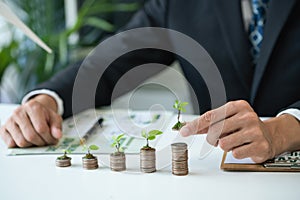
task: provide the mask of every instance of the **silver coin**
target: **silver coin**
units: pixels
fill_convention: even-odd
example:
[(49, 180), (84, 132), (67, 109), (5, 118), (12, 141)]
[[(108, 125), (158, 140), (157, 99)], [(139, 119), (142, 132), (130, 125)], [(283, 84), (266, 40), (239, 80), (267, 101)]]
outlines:
[(55, 161), (57, 167), (66, 167), (71, 166), (71, 158), (69, 159), (56, 159), (56, 163)]
[(118, 154), (111, 154), (110, 157), (110, 167), (112, 171), (122, 171), (126, 170), (126, 158), (124, 153), (120, 153)]
[(152, 173), (156, 171), (156, 168), (140, 168), (141, 172), (146, 173)]
[(150, 173), (156, 171), (156, 160), (155, 149), (141, 149), (140, 152), (140, 168), (142, 172), (146, 173)]
[(171, 148), (174, 149), (187, 149), (187, 144), (185, 143), (173, 143), (172, 145), (171, 143)]
[(187, 174), (189, 173), (188, 170), (186, 171), (175, 172), (177, 171), (174, 172), (173, 170), (172, 174), (179, 176), (189, 175)]
[(88, 159), (84, 157), (82, 158), (83, 168), (85, 169), (89, 169), (87, 170), (93, 169), (97, 169), (98, 167), (98, 161), (96, 157)]
[(175, 143), (171, 145), (172, 149), (172, 173), (175, 175), (187, 175), (188, 173), (188, 155), (187, 144), (183, 143)]

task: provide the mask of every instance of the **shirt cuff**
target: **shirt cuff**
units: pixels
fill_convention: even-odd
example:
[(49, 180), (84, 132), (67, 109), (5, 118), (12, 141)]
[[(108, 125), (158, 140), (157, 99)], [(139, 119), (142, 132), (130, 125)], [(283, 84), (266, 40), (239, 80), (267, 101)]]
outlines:
[(22, 100), (22, 104), (26, 103), (29, 99), (36, 95), (43, 94), (45, 94), (51, 96), (56, 101), (58, 109), (57, 112), (60, 115), (62, 115), (64, 111), (63, 105), (63, 101), (62, 100), (58, 95), (58, 94), (50, 90), (44, 89), (40, 89), (42, 90), (35, 90), (30, 92), (24, 96)]
[(300, 110), (295, 108), (292, 108), (284, 110), (283, 111), (277, 114), (277, 116), (284, 114), (289, 114), (293, 116), (299, 121), (300, 121)]

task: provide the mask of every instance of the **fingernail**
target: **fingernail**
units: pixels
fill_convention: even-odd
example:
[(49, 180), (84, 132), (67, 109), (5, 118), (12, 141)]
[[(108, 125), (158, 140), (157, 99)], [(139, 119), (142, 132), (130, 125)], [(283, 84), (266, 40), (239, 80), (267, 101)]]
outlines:
[(183, 126), (180, 130), (180, 134), (183, 136), (187, 136), (191, 135), (191, 131), (189, 127), (187, 126), (189, 125), (187, 125)]
[(57, 128), (58, 127), (53, 127), (52, 132), (53, 137), (57, 139), (59, 139), (63, 136), (62, 135), (61, 129)]

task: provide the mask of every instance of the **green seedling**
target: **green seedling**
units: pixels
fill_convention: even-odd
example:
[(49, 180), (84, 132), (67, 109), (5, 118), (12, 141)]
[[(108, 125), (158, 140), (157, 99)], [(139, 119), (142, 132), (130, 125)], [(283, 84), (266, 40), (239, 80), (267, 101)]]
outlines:
[(172, 130), (179, 130), (187, 123), (183, 122), (180, 122), (180, 117), (181, 113), (186, 112), (186, 110), (185, 106), (188, 105), (188, 102), (182, 102), (178, 100), (176, 100), (173, 106), (173, 108), (177, 110), (178, 113), (177, 118), (177, 122), (172, 128)]
[(57, 157), (58, 160), (63, 160), (72, 159), (66, 155), (71, 153), (71, 151), (64, 149), (63, 152), (64, 154), (61, 156)]
[(94, 155), (90, 153), (92, 150), (95, 151), (99, 149), (100, 148), (96, 145), (90, 145), (89, 147), (85, 146), (84, 146), (83, 150), (87, 150), (87, 153), (84, 158), (91, 159), (96, 158), (93, 156)]
[(146, 141), (146, 146), (142, 147), (145, 148), (152, 148), (149, 145), (149, 140), (155, 140), (156, 138), (156, 136), (163, 134), (163, 132), (158, 130), (152, 130), (147, 133), (145, 130), (142, 130), (141, 134), (144, 139), (145, 137)]
[(111, 147), (115, 147), (116, 149), (115, 155), (116, 154), (121, 154), (119, 153), (124, 152), (124, 148), (122, 148), (120, 142), (122, 138), (123, 138), (125, 134), (124, 133), (117, 136), (114, 136), (112, 137), (113, 143), (112, 142)]

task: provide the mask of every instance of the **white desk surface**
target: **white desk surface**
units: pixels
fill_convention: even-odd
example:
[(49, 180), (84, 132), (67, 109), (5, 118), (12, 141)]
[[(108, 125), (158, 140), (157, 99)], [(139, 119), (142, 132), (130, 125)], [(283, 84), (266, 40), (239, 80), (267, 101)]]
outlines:
[[(59, 168), (55, 167), (55, 158), (58, 156), (6, 156), (6, 149), (2, 142), (0, 146), (0, 200), (13, 200), (18, 199), (27, 200), (39, 199), (48, 200), (52, 199), (90, 200), (94, 199), (109, 200), (159, 199), (182, 200), (230, 199), (273, 200), (281, 199), (296, 200), (300, 200), (300, 173), (225, 172), (219, 169), (222, 156), (222, 152), (219, 148), (215, 148), (209, 156), (202, 160), (199, 159), (199, 147), (204, 139), (204, 136), (199, 136), (189, 150), (189, 175), (180, 177), (172, 175), (170, 166), (151, 174), (144, 174), (137, 172), (138, 164), (130, 164), (130, 160), (136, 160), (136, 155), (127, 156), (128, 171), (124, 172), (113, 172), (107, 167), (100, 164), (100, 169), (88, 171), (81, 168), (81, 155), (72, 155), (72, 167), (66, 168)], [(0, 116), (2, 123), (15, 107), (1, 104), (0, 107)]]

